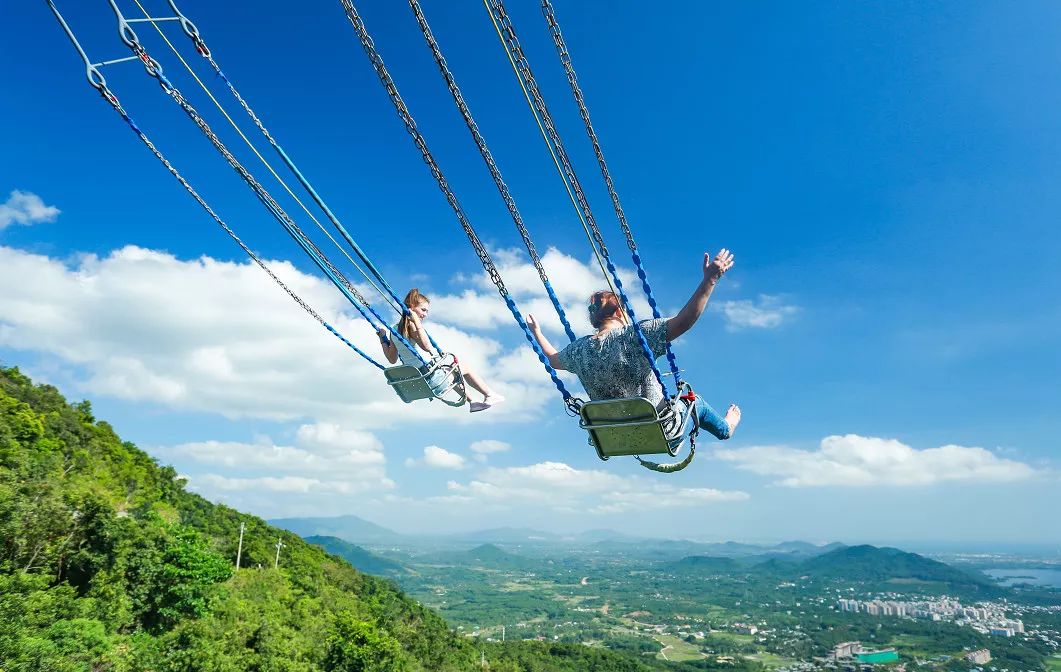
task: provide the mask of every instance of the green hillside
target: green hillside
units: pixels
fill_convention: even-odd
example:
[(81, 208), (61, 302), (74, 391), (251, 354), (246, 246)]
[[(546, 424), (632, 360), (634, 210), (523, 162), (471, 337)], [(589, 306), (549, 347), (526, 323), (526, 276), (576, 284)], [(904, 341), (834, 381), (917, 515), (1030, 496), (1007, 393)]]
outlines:
[[(442, 619), (403, 594), (390, 582), (366, 575), (293, 534), (185, 491), (183, 480), (130, 443), (122, 441), (107, 423), (95, 419), (88, 403), (69, 405), (53, 386), (36, 386), (16, 369), (0, 368), (0, 668), (5, 672), (133, 672), (252, 671), (287, 672), (341, 671), (396, 672), (479, 670), (483, 650), (495, 672), (531, 670), (654, 670), (659, 666), (603, 650), (574, 645), (480, 645), (451, 633)], [(240, 521), (247, 524), (241, 569), (233, 568)], [(277, 538), (284, 542), (279, 570), (272, 569)]]
[(813, 557), (801, 559), (771, 554), (736, 559), (725, 557), (696, 555), (663, 565), (667, 569), (676, 573), (703, 575), (714, 574), (747, 574), (793, 581), (802, 575), (821, 580), (841, 581), (847, 584), (886, 584), (890, 582), (912, 582), (940, 584), (965, 593), (976, 593), (986, 595), (1003, 594), (1004, 590), (993, 586), (988, 579), (914, 553), (905, 552), (894, 548), (861, 545), (848, 547), (842, 546)]
[(818, 578), (836, 578), (868, 582), (889, 581), (899, 579), (911, 579), (928, 582), (936, 582), (969, 588), (987, 588), (991, 584), (986, 578), (963, 571), (941, 562), (936, 561), (914, 553), (905, 552), (895, 548), (861, 545), (841, 548), (804, 561), (799, 566), (802, 571)]
[(493, 544), (485, 543), (467, 551), (448, 551), (425, 554), (415, 558), (416, 562), (424, 564), (453, 565), (460, 567), (474, 567), (503, 570), (520, 570), (533, 571), (542, 567), (550, 561), (530, 558), (508, 552)]
[(398, 533), (353, 515), (345, 515), (333, 517), (282, 518), (267, 521), (270, 525), (290, 531), (303, 537), (316, 536), (335, 537), (353, 543), (389, 542), (401, 537)]
[(306, 542), (320, 547), (330, 554), (338, 556), (350, 564), (361, 572), (378, 576), (397, 577), (410, 571), (399, 563), (374, 554), (364, 548), (335, 537), (325, 536), (309, 536), (304, 538)]

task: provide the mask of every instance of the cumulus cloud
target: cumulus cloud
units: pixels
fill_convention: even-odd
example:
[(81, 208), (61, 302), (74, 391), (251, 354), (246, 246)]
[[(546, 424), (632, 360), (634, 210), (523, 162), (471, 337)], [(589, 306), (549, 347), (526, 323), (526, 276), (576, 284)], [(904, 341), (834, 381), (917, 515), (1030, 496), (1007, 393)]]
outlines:
[(507, 451), (511, 448), (511, 444), (499, 440), (487, 439), (474, 442), (468, 447), (472, 452), (480, 454), (485, 454), (503, 452)]
[[(455, 282), (474, 286), (456, 294), (433, 297), (432, 308), (440, 319), (461, 327), (480, 329), (491, 329), (514, 324), (513, 319), (508, 309), (497, 293), (488, 275), (482, 273), (470, 276), (461, 274), (454, 278)], [(585, 308), (587, 299), (592, 292), (608, 286), (594, 260), (581, 261), (550, 247), (541, 258), (551, 283), (575, 333), (581, 335), (592, 331)], [(565, 333), (562, 324), (534, 266), (522, 249), (490, 249), (491, 255), (511, 295), (516, 298), (523, 315), (533, 314), (545, 330), (558, 335)], [(651, 318), (651, 311), (640, 290), (640, 281), (632, 270), (619, 266), (619, 274), (625, 286), (638, 289), (628, 293), (638, 319)]]
[(447, 488), (451, 494), (434, 499), (454, 504), (482, 504), (497, 507), (534, 505), (557, 511), (586, 511), (596, 514), (613, 514), (636, 510), (699, 506), (711, 503), (744, 501), (749, 495), (741, 491), (726, 491), (709, 488), (682, 488), (652, 479), (622, 476), (605, 470), (577, 469), (561, 462), (547, 461), (531, 465), (503, 468), (486, 468), (469, 482), (448, 481)]
[(507, 451), (511, 448), (511, 445), (505, 442), (497, 440), (480, 440), (472, 443), (469, 448), (472, 452), (472, 458), (477, 462), (484, 464), (489, 461), (489, 455)]
[(209, 490), (227, 492), (259, 491), (290, 494), (357, 494), (370, 490), (361, 484), (338, 480), (326, 480), (293, 476), (245, 478), (230, 478), (212, 474), (208, 474), (201, 477), (192, 479), (190, 489), (194, 491)]
[[(86, 393), (160, 404), (173, 409), (212, 412), (232, 418), (260, 418), (283, 421), (304, 418), (366, 428), (385, 426), (396, 421), (482, 423), (534, 418), (552, 399), (547, 377), (526, 367), (497, 372), (497, 363), (520, 352), (506, 349), (497, 340), (481, 337), (445, 323), (432, 325), (432, 332), (442, 346), (460, 355), (461, 361), (491, 381), (511, 402), (476, 417), (438, 404), (420, 403), (412, 416), (379, 373), (312, 320), (253, 264), (225, 262), (205, 257), (185, 261), (165, 253), (129, 246), (102, 257), (83, 255), (72, 264), (10, 248), (0, 248), (0, 346), (46, 353), (77, 367), (80, 386)], [(379, 353), (378, 340), (368, 324), (354, 314), (339, 293), (322, 279), (301, 272), (288, 262), (269, 262), (278, 276), (351, 341), (369, 353)]]
[(786, 304), (781, 297), (762, 294), (755, 300), (735, 300), (723, 301), (719, 304), (726, 322), (726, 328), (731, 331), (736, 331), (749, 328), (764, 329), (771, 329), (779, 327), (797, 313), (799, 309), (794, 305)]
[(36, 223), (54, 221), (60, 213), (60, 209), (45, 204), (39, 195), (29, 192), (14, 190), (10, 194), (6, 202), (0, 205), (0, 230), (12, 224), (30, 225)]
[(424, 448), (422, 458), (418, 460), (412, 458), (408, 458), (405, 463), (408, 467), (424, 466), (437, 469), (447, 469), (456, 470), (463, 469), (465, 465), (465, 458), (459, 454), (448, 451), (438, 446), (432, 445)]
[(881, 485), (896, 486), (920, 486), (943, 482), (1010, 482), (1030, 479), (1036, 472), (1028, 465), (1018, 461), (1002, 458), (984, 448), (949, 445), (919, 450), (895, 440), (849, 434), (829, 436), (823, 439), (817, 450), (802, 450), (785, 446), (765, 446), (731, 449), (715, 449), (714, 457), (733, 463), (737, 468), (761, 475), (779, 478), (774, 484), (789, 487), (809, 487), (832, 486), (852, 487)]
[[(152, 449), (153, 454), (178, 466), (189, 482), (189, 489), (215, 501), (221, 501), (238, 508), (251, 509), (270, 515), (281, 511), (288, 513), (331, 510), (335, 503), (333, 496), (388, 492), (396, 487), (386, 473), (386, 460), (381, 442), (372, 433), (342, 428), (331, 423), (304, 424), (296, 430), (293, 444), (278, 443), (266, 436), (249, 443), (213, 441), (190, 442)], [(283, 498), (275, 498), (272, 493), (285, 493)]]
[(200, 465), (217, 466), (237, 469), (242, 472), (263, 471), (285, 474), (325, 474), (331, 477), (379, 483), (383, 483), (385, 458), (381, 442), (371, 433), (352, 430), (342, 430), (335, 425), (324, 423), (313, 425), (303, 425), (296, 432), (296, 446), (278, 445), (266, 436), (256, 443), (209, 441), (185, 443), (159, 450), (168, 457), (190, 460)]

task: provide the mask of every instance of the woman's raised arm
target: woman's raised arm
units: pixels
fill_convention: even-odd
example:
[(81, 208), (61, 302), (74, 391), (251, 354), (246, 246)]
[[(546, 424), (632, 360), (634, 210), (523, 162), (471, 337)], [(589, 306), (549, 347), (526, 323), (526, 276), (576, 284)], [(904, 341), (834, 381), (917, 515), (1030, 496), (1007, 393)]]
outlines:
[(668, 319), (667, 324), (667, 341), (673, 341), (686, 332), (693, 326), (703, 313), (718, 281), (724, 273), (730, 269), (735, 261), (731, 251), (723, 248), (712, 261), (710, 253), (704, 253), (703, 270), (703, 279), (686, 304), (676, 316)]
[(527, 324), (530, 329), (532, 334), (544, 353), (553, 369), (560, 370), (567, 370), (560, 362), (559, 354), (555, 347), (549, 341), (543, 333), (537, 321), (533, 315), (528, 314), (526, 320)]

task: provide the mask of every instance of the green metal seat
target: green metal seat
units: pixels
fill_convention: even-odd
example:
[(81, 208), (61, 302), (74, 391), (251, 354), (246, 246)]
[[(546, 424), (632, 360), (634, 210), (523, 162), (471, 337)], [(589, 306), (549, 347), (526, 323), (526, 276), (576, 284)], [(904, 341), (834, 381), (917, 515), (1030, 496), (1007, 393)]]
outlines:
[(588, 432), (589, 440), (603, 461), (615, 456), (668, 454), (674, 457), (685, 442), (686, 431), (692, 429), (695, 433), (695, 421), (693, 417), (693, 404), (675, 396), (670, 404), (664, 403), (658, 408), (645, 398), (632, 397), (618, 399), (584, 402), (580, 409), (580, 426)]
[(386, 368), (384, 372), (388, 383), (403, 402), (408, 403), (424, 399), (432, 400), (437, 399), (450, 406), (459, 407), (467, 401), (466, 391), (458, 362), (452, 354), (436, 358), (423, 367), (418, 367), (411, 365), (400, 365)]

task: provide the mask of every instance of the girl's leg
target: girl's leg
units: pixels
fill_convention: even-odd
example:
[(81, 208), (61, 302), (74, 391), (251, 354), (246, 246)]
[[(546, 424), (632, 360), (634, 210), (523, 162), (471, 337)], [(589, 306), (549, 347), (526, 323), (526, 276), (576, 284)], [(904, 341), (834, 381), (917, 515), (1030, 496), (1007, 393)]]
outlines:
[(470, 412), (476, 412), (485, 410), (504, 401), (504, 397), (494, 392), (486, 382), (479, 376), (475, 373), (469, 370), (463, 371), (465, 381), (473, 388), (484, 395), (483, 401), (474, 401), (470, 403)]
[(462, 369), (465, 381), (474, 389), (480, 392), (486, 397), (490, 396), (494, 394), (492, 390), (485, 382), (482, 378), (472, 371), (467, 369)]
[(725, 417), (720, 416), (702, 397), (697, 396), (695, 403), (695, 409), (699, 426), (709, 432), (718, 439), (723, 440), (729, 439), (740, 420), (741, 414), (739, 407), (734, 404), (730, 406)]

